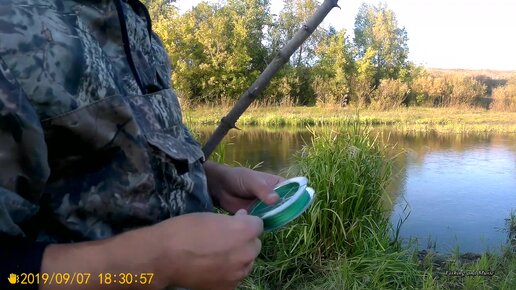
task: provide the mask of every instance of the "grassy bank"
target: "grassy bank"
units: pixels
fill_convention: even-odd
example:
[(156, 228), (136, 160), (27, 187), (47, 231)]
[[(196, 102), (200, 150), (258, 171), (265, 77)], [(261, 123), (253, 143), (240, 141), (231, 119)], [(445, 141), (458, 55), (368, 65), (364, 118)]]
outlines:
[[(516, 133), (516, 112), (499, 112), (477, 109), (431, 108), (407, 108), (389, 111), (360, 111), (360, 123), (375, 126), (385, 126), (402, 131), (431, 131), (463, 133), (464, 132), (503, 132)], [(245, 112), (236, 126), (291, 127), (320, 126), (341, 126), (347, 124), (350, 117), (356, 115), (356, 110), (337, 107), (254, 107)], [(198, 107), (185, 110), (185, 120), (191, 126), (219, 124), (221, 117), (228, 113), (230, 108), (212, 107)]]
[[(516, 289), (516, 260), (509, 250), (500, 255), (489, 254), (465, 260), (458, 254), (444, 257), (429, 253), (422, 254), (413, 247), (402, 248), (389, 221), (389, 208), (385, 208), (386, 188), (391, 177), (392, 162), (386, 156), (386, 147), (370, 137), (367, 130), (358, 121), (352, 122), (336, 131), (318, 130), (313, 136), (313, 142), (298, 153), (296, 165), (289, 172), (289, 177), (301, 175), (306, 176), (317, 193), (317, 198), (308, 212), (284, 229), (263, 236), (263, 249), (251, 276), (241, 285), (242, 289)], [(452, 276), (456, 273), (463, 276)]]

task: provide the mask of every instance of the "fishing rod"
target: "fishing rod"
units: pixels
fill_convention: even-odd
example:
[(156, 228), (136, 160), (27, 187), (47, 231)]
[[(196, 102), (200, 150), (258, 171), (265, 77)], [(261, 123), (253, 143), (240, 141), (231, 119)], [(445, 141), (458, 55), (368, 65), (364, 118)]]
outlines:
[(203, 151), (207, 160), (230, 130), (236, 128), (236, 123), (240, 117), (251, 104), (260, 94), (270, 82), (272, 78), (284, 64), (288, 62), (290, 58), (293, 54), (306, 40), (316, 29), (334, 7), (338, 7), (338, 0), (325, 0), (317, 9), (315, 12), (287, 43), (278, 53), (272, 61), (261, 74), (248, 90), (246, 90), (239, 100), (225, 117), (222, 118), (220, 123), (214, 132), (203, 147)]

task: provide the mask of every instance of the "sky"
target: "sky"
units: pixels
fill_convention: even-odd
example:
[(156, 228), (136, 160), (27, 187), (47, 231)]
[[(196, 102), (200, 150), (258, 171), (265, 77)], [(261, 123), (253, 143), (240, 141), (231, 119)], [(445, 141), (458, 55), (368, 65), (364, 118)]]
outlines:
[[(516, 0), (388, 0), (383, 2), (394, 11), (400, 27), (405, 27), (409, 38), (409, 59), (417, 64), (432, 68), (463, 69), (516, 70)], [(379, 0), (340, 0), (339, 5), (342, 9), (333, 9), (328, 16), (323, 25), (331, 25), (339, 29), (343, 28), (352, 34), (355, 18), (361, 3), (378, 4)], [(200, 2), (200, 0), (177, 0), (180, 10), (185, 11)], [(279, 0), (271, 0), (273, 13), (281, 9), (283, 1)]]

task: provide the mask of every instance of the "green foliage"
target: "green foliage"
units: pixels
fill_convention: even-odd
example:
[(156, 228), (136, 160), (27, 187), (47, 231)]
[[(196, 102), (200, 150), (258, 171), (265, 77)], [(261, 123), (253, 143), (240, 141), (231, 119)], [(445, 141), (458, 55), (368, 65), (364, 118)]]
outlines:
[(408, 60), (407, 34), (404, 28), (399, 28), (394, 12), (383, 5), (376, 6), (363, 3), (355, 19), (354, 38), (354, 44), (356, 51), (356, 77), (354, 78), (352, 100), (355, 105), (361, 108), (371, 105), (377, 109), (397, 108), (400, 103), (400, 98), (404, 100), (405, 92), (392, 92), (393, 89), (405, 89), (405, 85), (394, 80), (399, 80), (404, 83), (410, 82), (414, 67)]
[(366, 107), (370, 104), (372, 95), (374, 91), (374, 82), (375, 68), (373, 62), (375, 51), (372, 49), (368, 49), (365, 55), (361, 59), (357, 60), (357, 70), (356, 77), (354, 81), (354, 85), (353, 96), (354, 94), (353, 102), (357, 107), (362, 108)]
[(143, 1), (142, 1), (146, 6), (148, 8), (151, 18), (153, 22), (159, 21), (165, 17), (167, 17), (170, 11), (175, 9), (175, 6), (173, 4), (177, 1), (175, 0), (145, 0)]
[(173, 70), (172, 80), (181, 97), (194, 102), (217, 102), (237, 99), (247, 89), (265, 66), (266, 49), (262, 43), (264, 27), (269, 20), (268, 1), (252, 0), (244, 1), (228, 1), (225, 5), (201, 3), (181, 16), (174, 10), (155, 24), (155, 29), (162, 38), (170, 57)]
[[(271, 55), (275, 53), (286, 44), (306, 21), (309, 17), (313, 15), (318, 5), (318, 1), (314, 0), (283, 0), (283, 8), (269, 30), (271, 44), (269, 52), (270, 50)], [(315, 50), (318, 45), (326, 36), (327, 32), (320, 26), (314, 32), (309, 39), (304, 42), (291, 59), (290, 64), (295, 67), (304, 66), (311, 66), (317, 58)]]
[(401, 77), (408, 68), (408, 40), (407, 33), (404, 28), (398, 27), (398, 23), (394, 12), (383, 5), (376, 6), (363, 3), (355, 20), (355, 36), (354, 40), (357, 51), (357, 57), (360, 59), (368, 59), (375, 68), (373, 79), (373, 86), (378, 87), (382, 79), (397, 79)]
[(446, 81), (444, 77), (436, 77), (428, 75), (424, 75), (415, 79), (411, 84), (411, 88), (413, 95), (417, 96), (416, 101), (418, 105), (441, 106), (444, 104), (444, 100), (445, 96), (449, 95), (450, 90)]
[[(319, 26), (294, 54), (281, 72), (272, 80), (271, 84), (265, 93), (265, 103), (269, 104), (296, 105), (314, 105), (316, 102), (316, 97), (313, 86), (315, 73), (313, 66), (320, 58), (317, 48), (321, 42), (326, 40), (329, 36), (329, 32), (320, 26)], [(267, 35), (268, 50), (270, 54), (269, 61), (290, 40), (308, 18), (313, 15), (318, 5), (316, 0), (284, 0), (283, 7), (278, 16), (273, 19)]]
[(272, 81), (268, 89), (266, 90), (264, 100), (261, 102), (268, 105), (295, 106), (293, 105), (309, 105), (314, 103), (313, 92), (310, 86), (312, 75), (311, 69), (302, 66), (298, 67), (294, 67), (288, 64), (287, 64), (276, 76)]
[[(282, 70), (275, 76), (258, 102), (263, 105), (294, 106), (298, 105), (343, 106), (352, 105), (359, 108), (386, 109), (397, 108), (400, 104), (409, 105), (442, 107), (447, 106), (480, 106), (487, 108), (490, 101), (492, 109), (514, 111), (516, 106), (514, 98), (515, 85), (490, 76), (468, 75), (459, 72), (451, 74), (437, 74), (426, 72), (408, 61), (407, 32), (399, 24), (393, 11), (385, 5), (374, 5), (362, 4), (355, 20), (354, 38), (350, 39), (346, 31), (336, 31), (331, 27), (319, 27), (292, 57)], [(284, 0), (284, 7), (277, 16), (270, 13), (270, 0), (233, 0), (202, 2), (183, 14), (178, 13), (174, 0), (146, 0), (155, 30), (162, 39), (169, 54), (173, 71), (172, 80), (183, 104), (231, 104), (248, 89), (269, 62), (317, 8), (317, 0)]]
[(322, 42), (317, 51), (320, 58), (318, 62), (314, 68), (314, 72), (316, 76), (313, 83), (313, 87), (317, 100), (317, 104), (338, 104), (345, 107), (349, 101), (349, 97), (351, 93), (351, 82), (355, 67), (351, 45), (346, 35), (346, 31), (342, 30), (335, 34), (328, 37), (326, 41)]

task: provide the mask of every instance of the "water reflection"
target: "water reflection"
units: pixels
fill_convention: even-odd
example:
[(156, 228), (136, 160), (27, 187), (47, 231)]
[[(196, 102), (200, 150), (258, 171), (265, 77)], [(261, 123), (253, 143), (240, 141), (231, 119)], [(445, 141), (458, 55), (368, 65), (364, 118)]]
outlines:
[[(509, 217), (511, 210), (516, 210), (516, 134), (495, 135), (489, 134), (439, 134), (434, 132), (424, 133), (400, 133), (385, 129), (378, 129), (371, 133), (377, 134), (382, 142), (396, 146), (390, 154), (398, 156), (394, 159), (395, 175), (389, 188), (391, 198), (397, 202), (393, 209), (392, 222), (395, 223), (407, 214), (402, 211), (407, 204), (411, 214), (400, 229), (402, 238), (417, 237), (421, 247), (435, 246), (438, 251), (450, 251), (458, 245), (461, 252), (495, 250), (507, 240), (507, 233), (503, 232), (505, 218)], [(303, 145), (310, 143), (311, 134), (306, 130), (270, 130), (253, 128), (240, 131), (232, 131), (226, 139), (225, 156), (227, 162), (253, 165), (263, 162), (261, 169), (273, 173), (281, 173), (294, 163), (293, 156)], [(214, 128), (194, 129), (204, 141)], [(398, 154), (403, 149), (404, 154)]]
[(407, 149), (404, 172), (404, 184), (399, 191), (400, 195), (394, 208), (392, 219), (394, 221), (406, 215), (401, 210), (407, 204), (411, 214), (401, 229), (401, 235), (406, 238), (415, 237), (419, 239), (421, 247), (434, 246), (440, 251), (447, 252), (458, 246), (462, 252), (472, 251), (477, 252), (488, 250), (497, 250), (501, 244), (506, 242), (507, 234), (503, 232), (505, 218), (509, 217), (511, 210), (516, 209), (516, 135), (454, 135), (420, 134), (414, 135), (395, 136), (398, 144)]
[[(224, 141), (225, 152), (225, 161), (230, 164), (242, 164), (252, 166), (260, 164), (260, 170), (277, 174), (281, 173), (294, 163), (293, 156), (302, 146), (311, 142), (311, 133), (306, 130), (288, 130), (260, 129), (252, 128), (254, 129), (235, 130), (231, 130)], [(204, 143), (215, 128), (198, 128), (194, 129), (201, 142)]]

